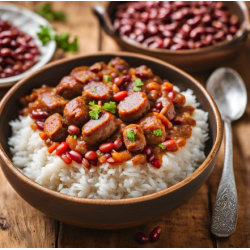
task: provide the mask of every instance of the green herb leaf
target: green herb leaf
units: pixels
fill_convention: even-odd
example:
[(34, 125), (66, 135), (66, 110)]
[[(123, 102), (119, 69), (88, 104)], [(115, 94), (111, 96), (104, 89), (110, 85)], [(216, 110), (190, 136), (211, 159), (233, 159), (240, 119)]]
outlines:
[(108, 103), (104, 103), (104, 105), (102, 107), (103, 109), (112, 113), (115, 113), (116, 111), (116, 103), (111, 101)]
[(41, 41), (43, 45), (47, 44), (50, 41), (55, 39), (55, 31), (51, 29), (51, 27), (49, 25), (45, 26), (40, 25), (39, 28), (40, 26), (40, 31), (37, 33), (38, 37)]
[(89, 107), (91, 111), (89, 113), (90, 117), (95, 120), (98, 120), (99, 118), (99, 113), (101, 112), (101, 108), (96, 104), (95, 105), (95, 101), (93, 101), (89, 103)]
[(131, 130), (127, 130), (126, 132), (127, 136), (128, 137), (130, 141), (134, 142), (135, 140), (135, 138), (136, 132)]
[(135, 84), (133, 88), (134, 91), (140, 91), (141, 89), (140, 85), (141, 86), (145, 85), (144, 84), (140, 78), (135, 78), (134, 80)]
[(37, 13), (45, 18), (50, 21), (59, 20), (64, 20), (66, 19), (66, 15), (63, 12), (55, 11), (52, 10), (51, 5), (50, 3), (46, 3), (41, 6), (41, 7), (36, 10)]
[(107, 75), (104, 75), (103, 77), (106, 83), (109, 84), (110, 84), (112, 79), (111, 76)]
[(76, 135), (72, 135), (72, 138), (76, 140), (77, 140), (77, 136)]
[(93, 88), (94, 93), (95, 92), (97, 91), (97, 87), (95, 85)]
[(153, 135), (155, 135), (159, 137), (159, 136), (163, 136), (161, 135), (163, 134), (161, 129), (157, 129), (153, 131)]
[(40, 30), (37, 34), (40, 40), (42, 41), (43, 45), (47, 44), (49, 41), (54, 40), (56, 41), (57, 47), (62, 49), (66, 52), (76, 52), (78, 49), (78, 44), (77, 37), (75, 37), (73, 41), (70, 44), (69, 40), (69, 36), (71, 36), (67, 33), (63, 33), (59, 35), (49, 26), (44, 26), (40, 25)]
[(166, 150), (166, 146), (162, 145), (163, 144), (158, 144), (158, 148), (159, 147), (164, 150), (165, 148)]
[(57, 48), (61, 48), (62, 49), (66, 52), (77, 52), (78, 50), (78, 41), (76, 36), (73, 41), (70, 44), (69, 39), (69, 34), (67, 33), (63, 33), (59, 35), (57, 35), (55, 36), (55, 40), (57, 44)]

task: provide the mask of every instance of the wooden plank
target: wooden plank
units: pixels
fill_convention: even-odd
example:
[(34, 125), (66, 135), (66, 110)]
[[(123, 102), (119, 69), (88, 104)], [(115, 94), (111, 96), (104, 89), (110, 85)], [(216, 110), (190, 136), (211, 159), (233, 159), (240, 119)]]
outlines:
[(0, 229), (0, 248), (7, 247), (24, 247), (22, 248), (31, 247), (55, 247), (55, 245), (57, 234), (57, 222), (53, 219), (41, 213), (37, 210), (32, 207), (21, 198), (12, 188), (7, 182), (1, 170), (0, 171)]

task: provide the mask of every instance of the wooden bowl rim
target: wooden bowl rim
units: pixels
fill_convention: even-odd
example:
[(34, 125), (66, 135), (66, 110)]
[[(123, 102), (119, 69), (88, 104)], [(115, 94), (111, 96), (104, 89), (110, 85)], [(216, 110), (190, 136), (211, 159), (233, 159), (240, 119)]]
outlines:
[[(246, 4), (242, 1), (234, 1), (240, 8), (241, 9), (244, 16), (244, 19), (239, 29), (242, 32), (240, 36), (234, 36), (232, 40), (224, 40), (214, 44), (210, 46), (194, 49), (179, 50), (175, 51), (168, 49), (160, 49), (162, 48), (153, 49), (146, 47), (143, 46), (139, 43), (137, 43), (128, 37), (126, 36), (121, 36), (117, 34), (115, 35), (117, 39), (119, 39), (125, 43), (138, 49), (150, 52), (151, 53), (169, 55), (174, 55), (178, 56), (187, 55), (185, 56), (190, 55), (190, 56), (195, 55), (212, 52), (226, 48), (230, 47), (231, 45), (235, 44), (250, 32), (250, 27), (250, 23), (248, 9)], [(112, 2), (110, 0), (106, 8), (108, 10)], [(111, 19), (109, 14), (107, 13), (108, 15), (110, 19)]]
[(0, 158), (4, 161), (6, 165), (13, 174), (22, 181), (29, 185), (36, 190), (58, 198), (73, 202), (86, 204), (105, 205), (115, 205), (128, 204), (140, 202), (143, 202), (157, 198), (173, 192), (189, 183), (203, 173), (216, 156), (220, 147), (221, 142), (222, 138), (222, 126), (221, 117), (218, 109), (215, 103), (210, 95), (204, 87), (199, 82), (189, 75), (183, 71), (172, 65), (161, 60), (148, 56), (135, 53), (127, 52), (95, 52), (97, 53), (86, 54), (78, 56), (73, 58), (63, 59), (50, 63), (33, 73), (21, 80), (16, 84), (7, 92), (3, 98), (0, 103), (0, 117), (1, 115), (6, 103), (11, 97), (14, 92), (18, 90), (18, 88), (35, 75), (52, 67), (60, 64), (83, 58), (94, 56), (119, 56), (121, 57), (126, 56), (149, 60), (162, 65), (171, 69), (182, 75), (193, 82), (202, 92), (209, 102), (212, 108), (216, 118), (217, 132), (215, 142), (213, 146), (208, 155), (204, 161), (192, 174), (180, 182), (166, 189), (147, 195), (139, 197), (116, 199), (96, 199), (77, 197), (72, 196), (55, 191), (41, 185), (32, 180), (21, 172), (12, 162), (7, 155), (2, 147), (0, 142)]

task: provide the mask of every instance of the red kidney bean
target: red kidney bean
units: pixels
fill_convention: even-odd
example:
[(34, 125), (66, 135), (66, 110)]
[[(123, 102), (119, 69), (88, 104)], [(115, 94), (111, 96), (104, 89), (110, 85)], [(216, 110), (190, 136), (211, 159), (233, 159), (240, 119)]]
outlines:
[(42, 131), (44, 130), (44, 122), (40, 121), (36, 121), (35, 123), (38, 129)]
[(107, 159), (107, 162), (112, 165), (118, 163), (111, 157)]
[(162, 108), (162, 102), (159, 102), (155, 104), (155, 108), (160, 109)]
[(171, 91), (171, 92), (168, 93), (168, 97), (171, 97), (169, 98), (174, 99), (175, 95), (175, 93)]
[(0, 45), (5, 46), (10, 44), (11, 43), (11, 39), (9, 38), (4, 38), (3, 40), (2, 38)]
[(132, 28), (132, 26), (128, 24), (127, 25), (121, 26), (120, 30), (119, 30), (121, 35), (129, 34), (131, 32)]
[(237, 32), (237, 28), (235, 26), (231, 26), (229, 29), (229, 32), (233, 35)]
[(176, 141), (171, 139), (172, 140), (168, 140), (161, 143), (163, 146), (166, 146), (166, 150), (168, 151), (172, 151), (173, 152), (178, 150), (178, 145)]
[(56, 151), (56, 155), (60, 155), (64, 154), (67, 150), (68, 148), (68, 144), (65, 142), (61, 142), (59, 146), (57, 147)]
[(154, 241), (158, 240), (159, 237), (161, 232), (161, 228), (162, 227), (158, 226), (152, 230), (149, 236), (150, 240), (154, 242)]
[(187, 24), (191, 26), (195, 26), (198, 25), (198, 24), (201, 20), (201, 16), (196, 16), (187, 20)]
[(144, 233), (140, 232), (139, 231), (136, 235), (136, 238), (139, 243), (143, 244), (147, 242), (148, 242), (149, 239), (148, 238)]
[(156, 159), (154, 159), (150, 162), (155, 168), (159, 169), (161, 167), (161, 163), (160, 160), (155, 158)]
[(74, 125), (70, 125), (68, 128), (68, 130), (67, 130), (69, 134), (74, 135), (79, 135), (80, 133), (80, 129), (78, 127)]
[(0, 50), (0, 54), (3, 58), (4, 57), (11, 54), (12, 53), (11, 49), (7, 48), (3, 48)]
[(83, 157), (82, 162), (83, 166), (88, 169), (89, 169), (89, 165), (90, 165), (88, 160), (84, 158)]
[(105, 153), (109, 152), (113, 149), (114, 145), (113, 143), (104, 143), (100, 145), (99, 148), (100, 151)]
[(165, 20), (169, 15), (171, 11), (171, 9), (169, 8), (160, 8), (158, 11), (157, 19), (158, 18), (160, 20)]
[(45, 119), (49, 117), (49, 115), (46, 111), (38, 110), (32, 110), (31, 113), (31, 118), (39, 120)]
[(216, 33), (216, 29), (212, 27), (209, 27), (205, 28), (205, 33), (208, 34), (215, 34)]
[(60, 158), (67, 164), (71, 164), (72, 162), (72, 160), (69, 154), (68, 153), (60, 155)]
[(211, 22), (212, 18), (210, 14), (205, 14), (202, 18), (201, 22), (205, 24), (207, 24)]
[(163, 46), (163, 40), (159, 38), (160, 39), (157, 39), (147, 47), (151, 48), (159, 48)]
[(217, 29), (221, 29), (223, 26), (223, 24), (219, 21), (213, 21), (212, 24), (213, 27)]
[(225, 39), (224, 38), (225, 36), (223, 31), (221, 30), (219, 31), (214, 35), (214, 39), (218, 41), (219, 40)]
[(25, 53), (24, 55), (24, 59), (29, 60), (33, 60), (34, 59), (34, 55), (30, 53)]
[(147, 26), (147, 30), (150, 35), (154, 35), (158, 33), (158, 27), (157, 26), (152, 24), (148, 24)]
[(15, 48), (14, 54), (17, 55), (24, 53), (26, 50), (27, 49), (23, 46), (18, 47), (16, 50)]
[(148, 156), (152, 154), (152, 152), (151, 148), (147, 145), (144, 149), (143, 153)]
[(172, 22), (174, 23), (168, 24), (165, 25), (165, 29), (169, 31), (175, 31), (177, 29), (178, 25), (178, 23), (176, 22)]
[(230, 24), (234, 26), (238, 25), (239, 20), (237, 16), (236, 15), (232, 15), (230, 18)]
[(169, 38), (173, 37), (173, 32), (172, 32), (168, 30), (165, 29), (161, 32), (164, 37)]
[(124, 75), (126, 76), (116, 77), (114, 80), (114, 82), (118, 87), (123, 84), (127, 82), (131, 81), (131, 76), (129, 75)]
[(107, 159), (111, 157), (111, 154), (109, 153), (105, 153), (106, 160)]
[(195, 39), (201, 34), (205, 33), (205, 31), (204, 27), (197, 27), (193, 29), (190, 33), (190, 37), (191, 39)]
[(175, 12), (171, 15), (171, 19), (175, 21), (180, 21), (183, 17), (183, 13), (181, 11), (177, 11)]
[(77, 162), (78, 163), (82, 163), (83, 157), (77, 152), (72, 150), (68, 152), (68, 153), (73, 161)]
[(150, 162), (155, 158), (153, 157), (155, 157), (153, 153), (151, 153), (151, 154), (147, 156), (147, 161)]
[(121, 91), (113, 95), (113, 99), (116, 101), (120, 101), (126, 97), (128, 96), (128, 92), (126, 91)]
[(95, 151), (89, 151), (85, 154), (85, 158), (90, 161), (93, 161), (97, 159), (97, 155)]
[(124, 142), (120, 139), (118, 139), (114, 141), (113, 145), (113, 149), (117, 151), (118, 150), (122, 147), (123, 143)]
[(183, 48), (184, 47), (180, 44), (175, 44), (171, 46), (170, 49), (171, 50), (182, 50)]
[(2, 31), (0, 34), (0, 39), (9, 38), (13, 37), (13, 32), (9, 30), (5, 30), (7, 31)]
[[(166, 48), (170, 48), (172, 42), (170, 38), (166, 38), (164, 39), (163, 40), (163, 47)], [(160, 94), (160, 93), (159, 92), (159, 94)]]

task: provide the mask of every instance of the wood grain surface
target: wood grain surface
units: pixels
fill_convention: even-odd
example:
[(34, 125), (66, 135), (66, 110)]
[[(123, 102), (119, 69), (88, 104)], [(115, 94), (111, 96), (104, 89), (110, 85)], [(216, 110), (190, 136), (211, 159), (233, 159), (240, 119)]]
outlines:
[[(124, 230), (106, 231), (90, 230), (64, 224), (46, 216), (33, 208), (20, 198), (8, 183), (0, 169), (0, 247), (250, 247), (250, 149), (250, 104), (248, 103), (247, 109), (243, 117), (238, 121), (233, 123), (233, 135), (234, 165), (239, 204), (237, 230), (230, 238), (217, 238), (210, 233), (211, 213), (220, 179), (222, 170), (224, 154), (224, 146), (222, 145), (215, 168), (209, 179), (192, 198), (180, 207), (156, 221), (137, 227)], [(91, 6), (97, 2), (71, 2), (51, 2), (53, 8), (59, 11), (64, 11), (68, 17), (67, 22), (53, 22), (52, 25), (60, 32), (70, 32), (70, 34), (78, 36), (80, 46), (78, 54), (94, 52), (99, 50), (108, 51), (116, 51), (121, 49), (101, 30), (97, 20), (91, 11)], [(224, 65), (236, 69), (246, 83), (249, 98), (250, 84), (250, 77), (249, 73), (250, 65), (250, 43), (246, 46), (238, 57)], [(142, 231), (149, 234), (152, 229), (159, 224), (162, 228), (162, 234), (157, 242), (140, 245), (135, 241), (135, 232)], [(34, 10), (43, 2), (6, 2)], [(192, 75), (204, 85), (211, 72), (211, 70), (194, 74)], [(63, 57), (72, 57), (74, 54), (57, 51), (53, 59), (54, 61)], [(0, 99), (7, 92), (8, 88), (0, 89)], [(105, 5), (105, 1), (100, 3)]]

